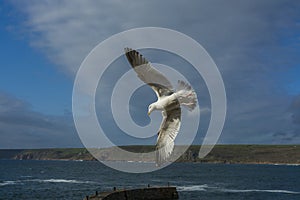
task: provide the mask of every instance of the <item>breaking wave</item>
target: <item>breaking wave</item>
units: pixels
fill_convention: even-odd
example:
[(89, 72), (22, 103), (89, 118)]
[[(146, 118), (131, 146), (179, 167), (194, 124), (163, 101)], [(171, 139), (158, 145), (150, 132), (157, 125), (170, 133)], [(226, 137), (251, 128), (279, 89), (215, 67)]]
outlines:
[(2, 181), (4, 182), (0, 182), (0, 186), (12, 185), (19, 184), (20, 184), (20, 181)]
[(206, 184), (202, 184), (204, 185), (199, 185), (183, 186), (179, 186), (177, 187), (178, 191), (186, 192), (197, 191), (217, 192), (236, 193), (248, 193), (255, 192), (272, 193), (276, 193), (295, 194), (300, 194), (300, 192), (287, 190), (277, 190), (259, 189), (233, 189), (221, 188), (217, 187), (209, 186)]
[(59, 179), (30, 179), (32, 180), (27, 180), (25, 181), (36, 182), (52, 183), (71, 183), (84, 184), (95, 183), (97, 182), (87, 181), (81, 181), (75, 180)]
[(206, 184), (202, 185), (198, 185), (186, 186), (179, 186), (177, 187), (178, 191), (205, 191), (210, 187)]
[(81, 184), (97, 184), (97, 182), (89, 181), (80, 181), (76, 180), (60, 179), (30, 179), (26, 180), (20, 180), (10, 181), (12, 180), (0, 182), (0, 186), (13, 185), (18, 184), (22, 184), (30, 182), (47, 183), (64, 183)]
[(237, 193), (241, 193), (256, 192), (260, 192), (275, 193), (279, 193), (294, 194), (300, 194), (300, 192), (285, 190), (267, 190), (251, 189), (240, 190), (234, 189), (222, 189), (223, 192)]

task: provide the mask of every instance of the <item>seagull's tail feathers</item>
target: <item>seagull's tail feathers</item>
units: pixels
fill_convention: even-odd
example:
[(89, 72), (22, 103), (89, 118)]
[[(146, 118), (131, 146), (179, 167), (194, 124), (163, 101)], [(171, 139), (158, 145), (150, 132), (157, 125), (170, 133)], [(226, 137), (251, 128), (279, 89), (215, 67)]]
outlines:
[(183, 81), (179, 80), (178, 82), (178, 86), (176, 94), (177, 98), (181, 105), (185, 106), (189, 111), (192, 111), (197, 105), (197, 96), (195, 92), (191, 86), (187, 83)]
[(174, 146), (174, 141), (172, 141), (167, 144), (162, 146), (161, 144), (160, 146), (160, 143), (157, 144), (156, 149), (156, 165), (159, 167), (168, 161), (168, 159), (170, 156), (173, 150)]

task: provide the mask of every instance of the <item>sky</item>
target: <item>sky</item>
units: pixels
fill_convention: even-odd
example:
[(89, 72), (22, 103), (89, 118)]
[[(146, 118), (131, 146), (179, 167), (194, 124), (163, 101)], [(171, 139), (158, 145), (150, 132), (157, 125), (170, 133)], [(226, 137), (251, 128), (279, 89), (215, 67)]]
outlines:
[[(215, 62), (223, 78), (227, 97), (227, 114), (224, 128), (218, 143), (223, 144), (300, 144), (300, 12), (300, 5), (298, 1), (251, 0), (241, 1), (235, 0), (221, 1), (216, 0), (172, 1), (123, 1), (119, 0), (103, 1), (61, 1), (55, 0), (47, 1), (30, 0), (26, 1), (0, 1), (0, 42), (1, 62), (0, 85), (0, 148), (38, 148), (61, 147), (83, 147), (75, 128), (72, 116), (72, 92), (74, 79), (82, 61), (95, 46), (112, 35), (132, 28), (145, 27), (162, 27), (179, 31), (193, 38), (203, 46)], [(110, 100), (101, 97), (101, 83), (96, 96), (98, 117), (111, 133), (110, 138), (120, 144), (139, 142), (121, 135), (110, 114), (104, 116), (106, 105)], [(155, 101), (155, 96), (148, 87), (142, 87), (130, 103), (132, 118), (138, 124), (146, 125), (150, 121), (143, 111), (148, 105), (139, 100), (145, 98)], [(193, 142), (200, 145), (210, 117), (210, 105), (207, 89), (204, 84), (196, 90), (203, 118), (200, 123), (199, 133)], [(146, 50), (142, 52), (151, 62), (167, 64), (171, 66), (183, 66), (187, 74), (193, 73), (184, 61), (165, 53)], [(106, 89), (112, 88), (113, 83), (109, 80), (115, 80), (125, 69), (119, 70), (115, 67), (128, 65), (124, 57), (117, 60), (107, 71)], [(149, 139), (149, 144), (155, 140)]]

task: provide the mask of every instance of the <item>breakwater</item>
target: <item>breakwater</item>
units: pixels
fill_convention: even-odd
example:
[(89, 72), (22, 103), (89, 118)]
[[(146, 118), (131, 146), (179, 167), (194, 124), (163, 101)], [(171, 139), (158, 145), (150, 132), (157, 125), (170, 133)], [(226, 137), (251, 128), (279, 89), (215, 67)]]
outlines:
[(134, 189), (126, 189), (118, 190), (115, 188), (110, 192), (103, 192), (99, 193), (97, 192), (93, 195), (87, 196), (83, 199), (86, 200), (174, 200), (179, 198), (178, 195), (178, 191), (177, 193), (176, 187), (150, 187), (150, 186), (146, 188)]

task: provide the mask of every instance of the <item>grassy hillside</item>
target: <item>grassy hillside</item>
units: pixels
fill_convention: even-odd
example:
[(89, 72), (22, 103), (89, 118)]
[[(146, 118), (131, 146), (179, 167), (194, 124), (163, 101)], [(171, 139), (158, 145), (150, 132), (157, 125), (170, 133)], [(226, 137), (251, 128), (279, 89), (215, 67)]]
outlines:
[[(201, 159), (198, 158), (198, 153), (201, 146), (195, 145), (197, 146), (191, 146), (183, 155), (179, 157), (178, 162), (198, 162), (221, 163), (281, 163), (300, 164), (300, 145), (216, 145), (210, 153), (205, 158)], [(86, 149), (78, 148), (69, 148), (65, 149), (40, 149), (16, 151), (15, 154), (11, 153), (10, 155), (12, 159), (20, 159), (49, 160), (95, 160)], [(97, 150), (97, 154), (101, 157), (102, 160), (124, 160), (123, 156), (118, 154), (115, 148), (107, 148), (103, 149)], [(155, 146), (123, 146), (122, 149), (133, 152), (150, 152), (154, 150)], [(135, 160), (152, 161), (154, 157), (134, 157), (129, 160)], [(176, 146), (173, 154), (176, 154), (181, 147)], [(3, 150), (0, 150), (0, 155), (4, 154)]]
[[(213, 162), (236, 163), (300, 163), (300, 145), (216, 145), (213, 149), (203, 160), (198, 158), (195, 160), (202, 162)], [(192, 146), (188, 151), (194, 152), (198, 150), (200, 146)]]
[(12, 159), (29, 160), (93, 160), (93, 158), (89, 152), (86, 149), (82, 148), (56, 148), (54, 149), (40, 149), (24, 150), (12, 157)]

